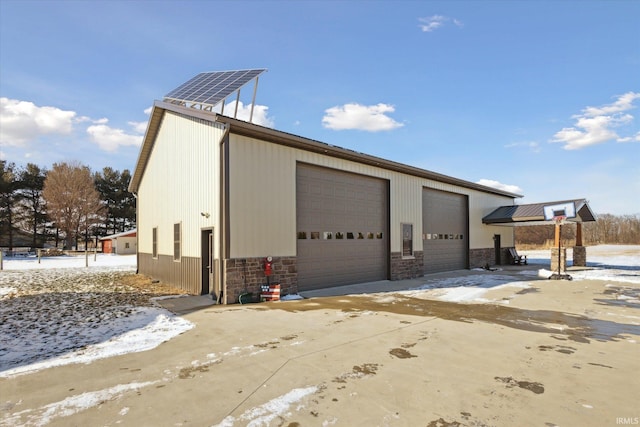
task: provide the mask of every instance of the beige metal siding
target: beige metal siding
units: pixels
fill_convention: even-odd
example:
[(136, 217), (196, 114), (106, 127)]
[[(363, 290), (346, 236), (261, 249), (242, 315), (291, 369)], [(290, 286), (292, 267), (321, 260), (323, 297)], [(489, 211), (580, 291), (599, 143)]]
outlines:
[[(220, 214), (219, 203), (220, 173), (220, 141), (224, 134), (224, 126), (204, 120), (191, 118), (170, 112), (165, 112), (149, 155), (149, 161), (140, 182), (137, 193), (138, 219), (139, 270), (143, 273), (180, 287), (194, 294), (202, 293), (201, 228), (218, 228)], [(180, 261), (174, 261), (174, 224), (179, 224), (181, 232), (180, 241)], [(153, 228), (157, 228), (157, 258), (152, 258)], [(217, 250), (219, 246), (218, 235), (214, 235), (216, 240), (214, 257), (218, 258)], [(210, 283), (207, 292), (216, 285)]]
[(515, 246), (514, 231), (514, 227), (504, 226), (495, 226), (483, 224), (481, 219), (500, 206), (510, 205), (514, 204), (513, 199), (476, 191), (471, 191), (471, 196), (469, 200), (470, 230), (470, 249), (493, 248), (493, 235), (501, 235), (501, 247), (511, 247)]
[(493, 247), (493, 234), (502, 234), (505, 244), (512, 241), (512, 231), (501, 227), (482, 225), (482, 217), (496, 207), (513, 203), (512, 197), (501, 196), (437, 181), (413, 176), (376, 167), (247, 137), (230, 134), (230, 163), (229, 172), (231, 257), (296, 256), (296, 162), (302, 162), (388, 180), (390, 187), (390, 252), (401, 252), (400, 223), (408, 223), (414, 225), (414, 251), (422, 251), (422, 188), (426, 187), (469, 196), (469, 248)]
[[(138, 190), (138, 220), (139, 252), (152, 254), (152, 228), (158, 227), (158, 255), (164, 255), (173, 256), (173, 225), (180, 222), (182, 230), (181, 253), (183, 258), (201, 257), (201, 228), (213, 227), (219, 229), (219, 159), (220, 141), (225, 131), (221, 125), (168, 112), (163, 119), (152, 150), (148, 164)], [(219, 247), (216, 235), (215, 249)], [(208, 214), (208, 218), (200, 214)]]

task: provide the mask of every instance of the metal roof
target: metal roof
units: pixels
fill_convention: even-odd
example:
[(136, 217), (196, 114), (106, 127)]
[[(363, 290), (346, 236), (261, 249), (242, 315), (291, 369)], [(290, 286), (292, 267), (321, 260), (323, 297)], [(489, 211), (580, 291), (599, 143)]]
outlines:
[(596, 221), (597, 217), (590, 208), (586, 199), (571, 199), (568, 200), (518, 205), (503, 206), (496, 209), (482, 219), (483, 224), (502, 225), (544, 225), (553, 223), (545, 220), (544, 211), (544, 206), (574, 202), (576, 208), (576, 218), (567, 218), (566, 221), (571, 222), (591, 222)]
[(137, 232), (137, 228), (135, 228), (128, 231), (118, 233), (105, 236), (99, 239), (100, 240), (107, 240), (116, 239), (120, 237), (133, 237), (132, 235), (136, 234)]
[(161, 123), (165, 113), (168, 111), (225, 125), (230, 133), (247, 136), (282, 145), (369, 165), (410, 175), (446, 183), (487, 193), (513, 198), (519, 198), (523, 195), (513, 193), (407, 165), (343, 148), (273, 129), (225, 116), (206, 110), (196, 109), (161, 101), (155, 101), (148, 126), (132, 178), (129, 187), (130, 192), (137, 193), (141, 181)]

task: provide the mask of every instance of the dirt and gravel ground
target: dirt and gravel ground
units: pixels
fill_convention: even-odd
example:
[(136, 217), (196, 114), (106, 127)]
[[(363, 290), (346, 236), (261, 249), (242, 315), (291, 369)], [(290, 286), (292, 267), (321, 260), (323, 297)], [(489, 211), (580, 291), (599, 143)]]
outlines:
[[(196, 326), (150, 351), (132, 353), (81, 364), (54, 367), (29, 374), (0, 379), (0, 424), (8, 426), (216, 426), (547, 426), (611, 426), (638, 423), (640, 386), (640, 306), (638, 285), (595, 280), (553, 281), (530, 278), (531, 286), (501, 287), (483, 295), (484, 303), (460, 303), (438, 300), (439, 288), (414, 296), (396, 293), (333, 297), (240, 306), (210, 306), (182, 315)], [(86, 288), (78, 294), (91, 296), (73, 304), (76, 310), (83, 310), (83, 319), (121, 307), (150, 304), (149, 296), (173, 292), (123, 273), (114, 273), (100, 283), (99, 291)], [(1, 313), (7, 324), (23, 310), (37, 325), (37, 316), (62, 315), (64, 304), (73, 299), (71, 290), (44, 305), (21, 294), (21, 304)], [(54, 298), (55, 290), (43, 290), (39, 295)]]

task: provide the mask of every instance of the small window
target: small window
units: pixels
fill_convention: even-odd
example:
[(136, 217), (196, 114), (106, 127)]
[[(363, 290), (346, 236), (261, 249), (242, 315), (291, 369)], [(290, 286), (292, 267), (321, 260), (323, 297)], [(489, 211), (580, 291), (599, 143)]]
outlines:
[(174, 226), (173, 240), (174, 242), (174, 258), (173, 256), (174, 261), (180, 261), (181, 253), (181, 224), (179, 223), (175, 223)]
[(328, 240), (332, 239), (333, 237), (333, 233), (331, 232), (324, 232), (323, 235), (323, 239)]
[(354, 233), (352, 232), (347, 232), (347, 239), (354, 239)]
[(370, 232), (367, 233), (367, 238), (370, 239), (374, 239), (374, 233)]
[(298, 233), (298, 237), (296, 238), (301, 239), (307, 239), (307, 233), (303, 231), (299, 232)]
[(320, 239), (320, 232), (311, 232), (311, 239)]
[(152, 258), (158, 258), (158, 252), (157, 248), (158, 238), (158, 229), (159, 228), (155, 227), (152, 230)]
[(377, 234), (376, 232), (376, 238), (379, 239), (383, 239), (383, 234), (382, 232), (378, 232)]
[(402, 234), (402, 257), (408, 257), (413, 256), (413, 224), (401, 224)]
[(344, 239), (344, 233), (340, 232), (336, 232), (335, 238), (338, 239)]
[(125, 249), (130, 249), (130, 244), (131, 243), (127, 242), (125, 244)]
[(358, 232), (358, 237), (356, 238), (360, 239), (364, 239), (364, 234), (362, 232)]

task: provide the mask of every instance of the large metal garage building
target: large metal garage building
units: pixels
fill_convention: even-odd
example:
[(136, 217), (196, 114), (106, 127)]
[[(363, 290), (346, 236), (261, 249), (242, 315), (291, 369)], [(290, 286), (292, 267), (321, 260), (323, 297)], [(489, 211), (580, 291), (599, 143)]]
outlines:
[[(273, 258), (271, 281), (280, 283), (284, 294), (339, 285), (418, 277), (427, 274), (499, 263), (514, 244), (513, 228), (483, 224), (482, 218), (500, 206), (513, 205), (518, 195), (260, 126), (210, 111), (210, 104), (192, 99), (176, 99), (168, 95), (164, 100), (155, 102), (130, 188), (137, 197), (138, 259), (139, 272), (183, 288), (194, 294), (212, 294), (223, 303), (235, 303), (242, 292), (257, 292), (265, 281), (264, 260), (269, 256)], [(256, 78), (262, 70), (246, 70), (248, 78)]]

